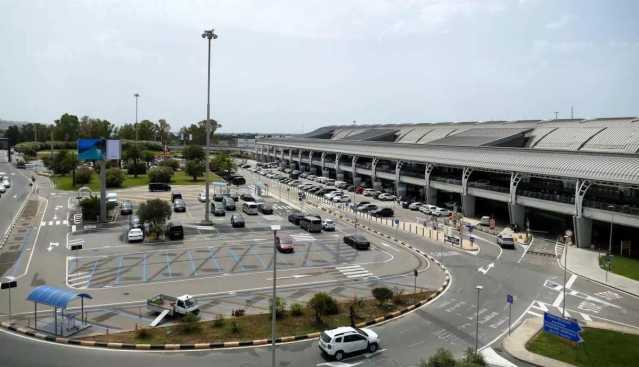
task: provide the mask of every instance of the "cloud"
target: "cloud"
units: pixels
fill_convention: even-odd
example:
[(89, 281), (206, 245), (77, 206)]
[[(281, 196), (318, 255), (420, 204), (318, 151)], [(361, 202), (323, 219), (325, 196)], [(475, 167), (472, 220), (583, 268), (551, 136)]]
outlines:
[(552, 22), (545, 24), (545, 28), (549, 30), (559, 30), (569, 25), (574, 21), (576, 17), (573, 15), (562, 15), (560, 18)]

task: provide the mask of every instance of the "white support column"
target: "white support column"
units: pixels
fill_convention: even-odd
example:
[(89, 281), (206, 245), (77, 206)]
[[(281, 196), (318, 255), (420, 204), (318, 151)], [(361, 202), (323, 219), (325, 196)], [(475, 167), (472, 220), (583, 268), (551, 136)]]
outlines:
[(525, 226), (525, 208), (517, 203), (517, 188), (522, 178), (521, 174), (517, 172), (511, 172), (510, 189), (510, 199), (508, 208), (509, 210), (509, 215), (510, 223), (516, 224), (522, 228)]
[(398, 197), (400, 194), (399, 189), (400, 179), (400, 175), (401, 169), (404, 164), (404, 162), (399, 160), (396, 162), (395, 175), (395, 193)]
[(371, 167), (371, 184), (373, 188), (375, 186), (376, 174), (376, 167), (379, 160), (375, 157), (373, 157)]
[(425, 181), (424, 186), (424, 193), (425, 199), (427, 203), (432, 205), (436, 205), (437, 199), (437, 190), (430, 187), (430, 177), (432, 172), (435, 167), (433, 164), (427, 163), (425, 167), (425, 173), (424, 177)]
[(321, 176), (326, 176), (325, 174), (326, 170), (325, 165), (326, 152), (322, 152), (321, 155), (321, 173), (320, 171)]
[(591, 185), (591, 181), (578, 179), (575, 186), (575, 225), (574, 232), (576, 245), (581, 248), (586, 248), (590, 247), (592, 238), (592, 220), (583, 216), (583, 200), (587, 192)]
[(462, 211), (465, 217), (471, 217), (475, 215), (475, 200), (476, 200), (474, 196), (468, 194), (468, 181), (473, 171), (470, 167), (465, 167), (463, 171), (462, 180)]
[(342, 153), (337, 152), (335, 158), (335, 163), (336, 179), (339, 180), (343, 180), (343, 174), (340, 169), (339, 167), (342, 154)]
[(358, 158), (357, 156), (353, 156), (352, 159), (352, 182), (354, 186), (355, 186), (359, 185), (360, 181), (359, 177), (357, 177), (356, 170), (356, 166)]

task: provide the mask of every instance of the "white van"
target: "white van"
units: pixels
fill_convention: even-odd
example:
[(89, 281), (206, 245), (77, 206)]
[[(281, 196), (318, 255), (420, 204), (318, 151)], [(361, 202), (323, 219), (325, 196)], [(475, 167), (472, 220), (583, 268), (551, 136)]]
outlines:
[(116, 204), (117, 206), (118, 198), (118, 194), (113, 192), (111, 192), (106, 194), (106, 200), (107, 204)]
[(514, 249), (515, 248), (515, 244), (513, 236), (513, 232), (510, 228), (506, 228), (501, 232), (497, 235), (497, 243), (500, 247), (505, 248), (510, 248)]
[(243, 205), (242, 209), (244, 213), (245, 213), (248, 215), (257, 215), (258, 213), (258, 204), (254, 202), (244, 202)]

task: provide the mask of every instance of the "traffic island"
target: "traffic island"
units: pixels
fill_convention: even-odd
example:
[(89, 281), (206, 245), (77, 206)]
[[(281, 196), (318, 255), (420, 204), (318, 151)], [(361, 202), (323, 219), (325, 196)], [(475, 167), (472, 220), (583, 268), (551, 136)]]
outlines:
[[(270, 343), (271, 333), (271, 313), (228, 316), (219, 315), (216, 319), (210, 321), (184, 320), (169, 326), (150, 328), (141, 328), (137, 330), (107, 335), (94, 335), (79, 339), (84, 342), (110, 343), (164, 345), (195, 345), (220, 346), (257, 345)], [(286, 311), (282, 310), (277, 323), (277, 334), (287, 336), (279, 338), (280, 342), (299, 340), (313, 337), (323, 330), (351, 324), (351, 309), (354, 323), (360, 327), (376, 324), (399, 316), (409, 311), (435, 297), (436, 291), (425, 291), (412, 294), (393, 294), (383, 303), (373, 299), (357, 299), (347, 302), (337, 302), (336, 313), (323, 315), (319, 319), (311, 307), (293, 304)]]
[(639, 329), (598, 322), (587, 322), (581, 334), (583, 343), (576, 343), (542, 331), (543, 321), (540, 317), (526, 320), (504, 340), (503, 345), (505, 350), (515, 358), (539, 366), (564, 367), (574, 366), (583, 367), (605, 366), (610, 367), (625, 367), (635, 365), (639, 357), (639, 351), (636, 347), (639, 343)]

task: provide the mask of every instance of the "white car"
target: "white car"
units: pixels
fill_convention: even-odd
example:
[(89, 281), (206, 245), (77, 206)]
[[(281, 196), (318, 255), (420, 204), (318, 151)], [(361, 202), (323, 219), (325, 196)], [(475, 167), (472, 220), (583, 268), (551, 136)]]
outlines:
[(434, 205), (426, 204), (419, 207), (419, 211), (425, 214), (432, 214), (435, 209), (436, 211), (437, 207)]
[(409, 204), (408, 209), (413, 210), (419, 210), (420, 207), (424, 205), (422, 202), (414, 202)]
[(4, 184), (0, 183), (0, 193), (4, 193), (6, 192), (6, 188)]
[(130, 229), (127, 235), (128, 242), (134, 242), (143, 241), (144, 239), (144, 234), (141, 228), (133, 228), (131, 229)]
[(333, 201), (340, 203), (349, 203), (351, 200), (352, 199), (348, 196), (344, 195), (339, 197), (338, 196), (337, 201), (334, 197)]
[(199, 194), (198, 199), (201, 202), (206, 202), (206, 193), (203, 191)]
[(443, 208), (439, 208), (439, 207), (437, 208), (431, 212), (433, 215), (438, 217), (443, 216), (448, 216), (449, 214), (449, 210)]
[(373, 353), (378, 350), (380, 341), (379, 336), (375, 332), (368, 328), (338, 327), (338, 328), (321, 332), (319, 342), (319, 346), (320, 350), (339, 361), (343, 359), (346, 354), (362, 351), (366, 351)]
[(378, 195), (377, 199), (385, 201), (391, 201), (396, 199), (396, 196), (391, 194), (385, 193), (380, 193), (382, 194)]
[(6, 188), (10, 188), (11, 187), (11, 183), (9, 179), (5, 177), (2, 182), (2, 183)]
[(112, 193), (106, 193), (106, 200), (107, 204), (113, 204), (117, 205), (118, 203), (118, 197), (117, 193), (110, 192)]
[(324, 194), (324, 198), (330, 200), (332, 200), (332, 198), (338, 195), (341, 195), (341, 192), (337, 191), (334, 191)]
[(322, 229), (325, 231), (335, 231), (335, 224), (333, 220), (329, 219), (324, 219), (322, 222)]

